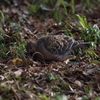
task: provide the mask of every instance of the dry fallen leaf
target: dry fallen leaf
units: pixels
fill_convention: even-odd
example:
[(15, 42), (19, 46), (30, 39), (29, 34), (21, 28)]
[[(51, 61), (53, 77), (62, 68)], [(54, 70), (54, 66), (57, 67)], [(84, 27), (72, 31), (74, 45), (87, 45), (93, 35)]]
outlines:
[(0, 75), (0, 80), (4, 80), (4, 76)]
[(66, 58), (64, 62), (65, 62), (67, 65), (69, 61), (76, 58), (76, 56), (70, 55), (69, 54), (68, 58)]
[(22, 69), (18, 69), (18, 70), (14, 72), (15, 76), (17, 77), (21, 75), (23, 71)]
[(76, 80), (75, 83), (76, 84), (80, 87), (82, 87), (82, 83), (80, 81)]
[(15, 65), (20, 66), (33, 65), (33, 60), (31, 59), (26, 59), (14, 58), (12, 61)]
[(11, 61), (16, 65), (21, 65), (23, 63), (22, 59), (18, 58), (15, 58)]

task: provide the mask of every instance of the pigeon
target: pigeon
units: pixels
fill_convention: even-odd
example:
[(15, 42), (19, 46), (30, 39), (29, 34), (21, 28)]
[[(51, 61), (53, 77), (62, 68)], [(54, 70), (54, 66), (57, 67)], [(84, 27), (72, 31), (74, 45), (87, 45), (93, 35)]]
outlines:
[(26, 46), (26, 50), (28, 54), (32, 56), (34, 58), (38, 60), (51, 61), (62, 61), (66, 60), (72, 51), (78, 47), (89, 46), (90, 44), (90, 42), (82, 42), (80, 43), (71, 37), (70, 36), (62, 35), (47, 35), (49, 36), (45, 36), (38, 39), (35, 43), (31, 42), (28, 42)]

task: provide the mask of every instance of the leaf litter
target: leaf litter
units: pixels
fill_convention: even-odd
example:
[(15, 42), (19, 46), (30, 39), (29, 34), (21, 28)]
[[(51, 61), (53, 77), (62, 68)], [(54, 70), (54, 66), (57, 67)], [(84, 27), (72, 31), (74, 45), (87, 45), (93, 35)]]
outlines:
[[(100, 61), (99, 63), (100, 58), (94, 59), (95, 58), (82, 57), (79, 55), (72, 56), (72, 60), (70, 58), (64, 62), (48, 62), (42, 63), (38, 61), (33, 61), (30, 57), (26, 57), (27, 55), (25, 50), (24, 52), (26, 56), (21, 55), (21, 56), (18, 55), (19, 51), (18, 52), (16, 46), (18, 41), (19, 41), (24, 44), (23, 38), (26, 40), (25, 45), (27, 41), (36, 41), (36, 39), (44, 35), (48, 35), (62, 29), (62, 30), (68, 28), (72, 31), (73, 34), (76, 39), (80, 39), (81, 38), (76, 37), (80, 35), (80, 30), (74, 28), (77, 23), (75, 18), (74, 23), (71, 19), (69, 23), (69, 24), (62, 27), (63, 26), (61, 23), (61, 27), (53, 18), (48, 17), (47, 19), (41, 19), (45, 16), (41, 15), (35, 15), (37, 16), (28, 13), (26, 9), (26, 6), (29, 2), (26, 0), (22, 2), (20, 1), (19, 7), (17, 8), (18, 3), (16, 2), (14, 3), (16, 6), (8, 6), (3, 5), (0, 7), (2, 12), (4, 13), (5, 19), (5, 25), (7, 26), (1, 27), (5, 34), (3, 36), (4, 40), (0, 38), (0, 43), (5, 44), (5, 49), (1, 50), (0, 49), (0, 53), (4, 52), (7, 55), (2, 55), (2, 57), (0, 57), (0, 98), (3, 100), (3, 99), (12, 100), (89, 100), (99, 100), (100, 95)], [(94, 9), (90, 9), (93, 11), (85, 11), (85, 13), (84, 13), (87, 18), (88, 22), (94, 23), (98, 25), (99, 29), (100, 28), (99, 13), (99, 9), (100, 7), (98, 7)], [(95, 50), (95, 51), (99, 57), (100, 55), (100, 46), (99, 44)], [(77, 9), (80, 5), (78, 3), (76, 9), (79, 12)], [(9, 52), (5, 51), (6, 48)], [(18, 29), (18, 26), (20, 26), (20, 29)], [(93, 16), (96, 14), (98, 16)], [(62, 98), (60, 99), (55, 99), (57, 98)], [(22, 34), (17, 34), (17, 33), (21, 33)], [(13, 0), (11, 1), (15, 1), (17, 0)]]

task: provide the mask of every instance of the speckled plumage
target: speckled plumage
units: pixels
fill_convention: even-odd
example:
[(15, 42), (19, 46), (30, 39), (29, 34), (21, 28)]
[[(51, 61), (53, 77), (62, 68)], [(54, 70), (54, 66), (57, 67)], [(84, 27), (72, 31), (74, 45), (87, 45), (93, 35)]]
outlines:
[[(77, 42), (75, 41), (71, 38), (63, 35), (52, 35), (50, 36), (49, 36), (41, 38), (40, 39), (38, 42), (43, 41), (44, 45), (45, 48), (53, 54), (57, 54), (58, 55), (63, 54), (73, 47), (73, 45)], [(72, 46), (72, 47), (71, 48), (71, 46)]]
[(43, 37), (42, 37), (39, 39), (38, 39), (36, 43), (31, 43), (31, 42), (27, 44), (26, 49), (29, 54), (32, 53), (30, 54), (35, 54), (33, 53), (38, 52), (42, 55), (37, 54), (36, 54), (36, 58), (38, 59), (42, 59), (41, 56), (41, 55), (43, 56), (44, 60), (49, 60), (62, 61), (67, 58), (70, 53), (74, 48), (87, 45), (89, 44), (88, 42), (84, 43), (79, 43), (72, 38), (68, 36), (62, 35), (51, 35)]

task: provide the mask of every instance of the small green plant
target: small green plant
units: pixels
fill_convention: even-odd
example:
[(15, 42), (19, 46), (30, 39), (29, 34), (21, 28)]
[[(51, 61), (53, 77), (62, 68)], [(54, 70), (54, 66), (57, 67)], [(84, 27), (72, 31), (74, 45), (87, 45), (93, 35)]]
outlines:
[(85, 9), (89, 9), (88, 10), (92, 8), (93, 6), (97, 6), (100, 2), (100, 0), (95, 0), (97, 1), (93, 0), (81, 0), (83, 7), (85, 7)]
[(74, 8), (75, 4), (75, 2), (76, 1), (72, 0), (71, 1), (72, 6), (71, 7), (73, 15), (75, 12), (75, 6)]
[(39, 94), (41, 93), (38, 94), (39, 100), (48, 100), (47, 96), (44, 94)]
[(100, 97), (97, 97), (93, 100), (100, 100)]
[(49, 73), (46, 79), (47, 82), (51, 82), (51, 81), (55, 80), (55, 78), (53, 74), (51, 73)]
[(25, 48), (25, 44), (26, 44), (25, 40), (21, 34), (20, 31), (16, 31), (16, 33), (14, 33), (14, 37), (13, 36), (11, 37), (16, 39), (15, 40), (18, 42), (11, 42), (10, 45), (12, 45), (10, 51), (12, 56), (15, 57), (21, 58), (25, 58), (24, 52)]
[(22, 43), (18, 41), (18, 42), (13, 43), (10, 49), (10, 52), (13, 57), (24, 58), (25, 58), (24, 52), (25, 48), (25, 43)]
[(57, 94), (53, 96), (53, 98), (52, 96), (50, 100), (68, 100), (67, 96), (63, 94), (64, 95), (60, 94)]
[(5, 92), (8, 93), (11, 91), (11, 86), (9, 86), (11, 85), (7, 86), (2, 83), (0, 83), (0, 89), (1, 91), (0, 92), (3, 93)]
[(36, 13), (37, 11), (37, 6), (33, 4), (28, 6), (28, 11), (31, 13)]
[(9, 26), (11, 25), (7, 26), (12, 31), (5, 31), (5, 29), (3, 25), (4, 25), (4, 16), (2, 12), (0, 10), (0, 23), (1, 21), (0, 28), (0, 56), (3, 58), (7, 58), (9, 54), (14, 57), (25, 58), (24, 54), (25, 46), (26, 43), (25, 40), (20, 31), (21, 27), (22, 26), (16, 25), (18, 26), (14, 25), (16, 26), (13, 25)]
[[(97, 44), (100, 43), (100, 32), (99, 28), (96, 24), (94, 25), (88, 24), (88, 23), (85, 16), (81, 15), (76, 14), (78, 15), (77, 16), (81, 25), (83, 29), (82, 28), (82, 33), (80, 35), (82, 38), (83, 39), (86, 41), (93, 42)], [(93, 44), (92, 45), (93, 47)]]
[(0, 25), (1, 23), (0, 27), (3, 23), (4, 25), (4, 13), (3, 15), (2, 11), (0, 11)]
[(44, 14), (45, 12), (48, 13), (49, 13), (49, 12), (53, 14), (51, 16), (56, 20), (57, 20), (61, 21), (65, 15), (68, 16), (68, 12), (67, 5), (68, 7), (70, 3), (70, 12), (74, 14), (75, 12), (75, 6), (74, 8), (75, 5), (74, 0), (69, 1), (67, 0), (43, 0), (41, 3), (41, 0), (38, 0), (36, 3), (36, 0), (35, 0), (30, 4), (29, 4), (27, 8), (28, 8), (28, 12), (31, 13), (40, 13)]
[(88, 100), (89, 98), (85, 95), (83, 95), (82, 98), (82, 100)]
[(64, 34), (67, 36), (74, 37), (70, 30), (65, 30)]
[(6, 58), (7, 56), (7, 49), (3, 43), (0, 43), (0, 55), (2, 58)]
[(100, 31), (98, 26), (96, 25), (91, 25), (91, 24), (87, 22), (86, 17), (82, 15), (79, 15), (77, 14), (78, 19), (82, 29), (81, 32), (80, 36), (84, 41), (91, 42), (91, 44), (89, 48), (87, 49), (89, 50), (85, 50), (85, 53), (88, 57), (90, 55), (94, 57), (98, 57), (98, 56), (94, 51), (94, 50), (96, 47), (96, 45), (100, 43)]

